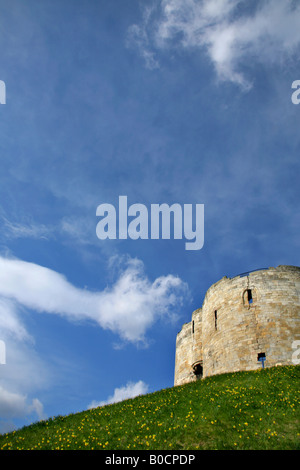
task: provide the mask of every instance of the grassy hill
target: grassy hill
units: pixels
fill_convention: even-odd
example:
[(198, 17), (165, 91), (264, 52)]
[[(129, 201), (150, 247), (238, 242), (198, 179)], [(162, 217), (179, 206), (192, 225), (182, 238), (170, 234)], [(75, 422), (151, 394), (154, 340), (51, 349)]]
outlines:
[(11, 449), (107, 449), (189, 450), (203, 449), (300, 449), (299, 405), (300, 401), (299, 393), (300, 366), (281, 367), (260, 369), (255, 371), (226, 374), (208, 378), (197, 382), (163, 390), (118, 403), (66, 416), (60, 416), (36, 423), (11, 433), (0, 435), (0, 450)]

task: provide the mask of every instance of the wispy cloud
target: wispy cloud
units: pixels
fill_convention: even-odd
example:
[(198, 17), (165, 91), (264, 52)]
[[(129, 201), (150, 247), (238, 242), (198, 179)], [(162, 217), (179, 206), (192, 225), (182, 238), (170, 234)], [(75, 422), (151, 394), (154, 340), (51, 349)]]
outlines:
[(151, 282), (144, 273), (143, 263), (136, 259), (130, 259), (114, 284), (102, 291), (94, 292), (75, 287), (61, 274), (42, 266), (17, 259), (0, 257), (0, 295), (5, 299), (11, 299), (23, 306), (37, 311), (61, 315), (71, 321), (93, 321), (101, 327), (110, 330), (119, 335), (122, 339), (133, 342), (145, 341), (145, 331), (151, 327), (156, 320), (163, 317), (172, 318), (175, 313), (175, 307), (181, 303), (182, 295), (187, 292), (187, 287), (181, 279), (172, 275), (162, 276)]
[(145, 62), (147, 68), (152, 70), (159, 67), (159, 63), (155, 57), (155, 53), (151, 49), (151, 39), (148, 33), (148, 25), (151, 21), (152, 13), (154, 8), (146, 7), (143, 12), (142, 24), (140, 25), (135, 24), (130, 26), (128, 30), (127, 42), (127, 46), (134, 45), (138, 50), (140, 54), (143, 58)]
[(105, 405), (119, 402), (128, 399), (133, 398), (137, 396), (146, 394), (148, 391), (148, 385), (141, 380), (135, 383), (133, 382), (128, 382), (125, 386), (115, 389), (113, 395), (106, 400), (102, 401), (95, 401), (95, 400), (90, 403), (88, 407), (89, 409), (94, 408)]
[(65, 216), (53, 223), (47, 225), (45, 224), (36, 222), (32, 217), (28, 217), (17, 223), (14, 219), (10, 220), (2, 214), (0, 214), (0, 224), (1, 232), (0, 237), (5, 241), (13, 239), (50, 240), (63, 240), (76, 242), (80, 246), (92, 246), (98, 241), (95, 232), (95, 222), (91, 216)]
[(10, 238), (20, 238), (43, 239), (50, 239), (53, 235), (53, 230), (43, 224), (38, 224), (31, 221), (28, 221), (21, 223), (14, 222), (9, 220), (6, 217), (2, 216), (1, 217), (3, 225), (2, 234), (3, 235)]
[(241, 0), (161, 0), (151, 9), (147, 7), (140, 25), (132, 25), (129, 31), (129, 37), (131, 44), (135, 43), (140, 53), (145, 59), (148, 67), (154, 64), (158, 67), (158, 61), (155, 55), (155, 50), (177, 47), (201, 49), (206, 53), (213, 64), (220, 80), (226, 80), (236, 83), (244, 89), (251, 88), (251, 81), (241, 70), (241, 65), (257, 62), (275, 63), (280, 64), (294, 53), (300, 44), (300, 5), (292, 0), (265, 0), (261, 2), (256, 2), (257, 7), (253, 9), (254, 2), (249, 8), (249, 2)]

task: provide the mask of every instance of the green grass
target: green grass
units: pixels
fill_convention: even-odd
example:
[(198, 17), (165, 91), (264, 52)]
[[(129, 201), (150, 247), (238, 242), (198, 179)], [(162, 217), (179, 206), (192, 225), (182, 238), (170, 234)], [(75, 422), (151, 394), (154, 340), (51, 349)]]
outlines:
[(197, 382), (167, 389), (114, 404), (66, 416), (60, 416), (36, 423), (11, 433), (0, 435), (0, 450), (11, 449), (44, 449), (59, 450), (94, 449), (167, 450), (222, 449), (300, 449), (299, 406), (300, 402), (299, 393), (300, 366), (280, 367), (260, 369), (255, 371), (226, 374), (208, 378)]

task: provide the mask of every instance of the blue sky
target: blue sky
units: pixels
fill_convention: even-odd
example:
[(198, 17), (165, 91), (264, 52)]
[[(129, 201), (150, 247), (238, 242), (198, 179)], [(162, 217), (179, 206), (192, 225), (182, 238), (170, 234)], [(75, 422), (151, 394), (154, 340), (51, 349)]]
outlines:
[[(6, 364), (0, 364), (0, 433), (51, 416), (80, 411), (89, 407), (172, 386), (174, 377), (175, 341), (182, 324), (190, 320), (192, 311), (201, 307), (207, 288), (225, 275), (230, 277), (249, 270), (283, 264), (299, 265), (299, 141), (300, 107), (292, 102), (292, 82), (299, 80), (300, 4), (294, 1), (264, 0), (249, 2), (238, 0), (87, 0), (42, 1), (0, 0), (1, 80), (6, 84), (6, 104), (0, 104), (0, 338), (6, 344)], [(108, 240), (100, 240), (96, 235), (96, 208), (105, 202), (117, 208), (120, 194), (127, 196), (129, 205), (139, 203), (149, 208), (151, 204), (204, 204), (204, 247), (196, 251), (185, 250), (185, 240)]]

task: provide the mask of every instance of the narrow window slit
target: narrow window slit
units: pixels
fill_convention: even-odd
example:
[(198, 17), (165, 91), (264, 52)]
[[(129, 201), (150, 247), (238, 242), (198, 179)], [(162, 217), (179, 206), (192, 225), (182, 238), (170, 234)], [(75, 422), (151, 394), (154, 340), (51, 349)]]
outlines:
[(247, 289), (247, 293), (248, 303), (250, 304), (254, 303), (253, 302), (252, 292), (251, 289)]

